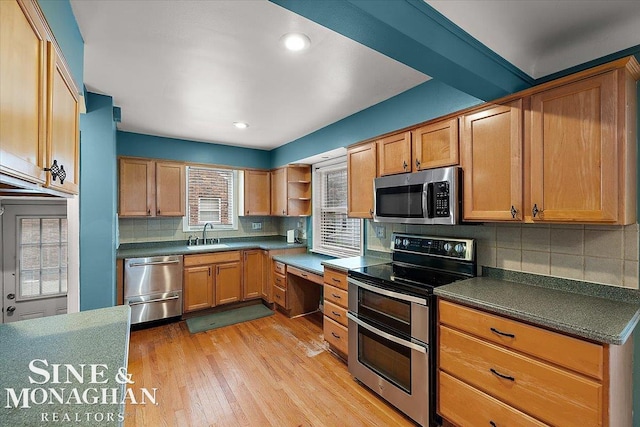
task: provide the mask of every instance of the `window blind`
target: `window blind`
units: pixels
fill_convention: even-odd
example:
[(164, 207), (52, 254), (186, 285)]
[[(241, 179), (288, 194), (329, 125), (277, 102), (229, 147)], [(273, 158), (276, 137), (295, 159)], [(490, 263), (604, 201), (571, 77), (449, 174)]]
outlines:
[(325, 167), (318, 167), (315, 172), (316, 191), (314, 191), (314, 251), (336, 256), (345, 257), (362, 255), (362, 220), (347, 217), (347, 173), (346, 162)]

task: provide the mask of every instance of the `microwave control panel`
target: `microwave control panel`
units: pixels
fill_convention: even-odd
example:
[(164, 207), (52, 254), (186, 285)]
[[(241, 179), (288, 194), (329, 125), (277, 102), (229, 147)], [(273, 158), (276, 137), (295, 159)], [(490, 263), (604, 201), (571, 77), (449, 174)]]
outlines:
[(435, 210), (434, 215), (436, 217), (450, 217), (450, 195), (449, 182), (444, 181), (433, 183), (433, 197)]

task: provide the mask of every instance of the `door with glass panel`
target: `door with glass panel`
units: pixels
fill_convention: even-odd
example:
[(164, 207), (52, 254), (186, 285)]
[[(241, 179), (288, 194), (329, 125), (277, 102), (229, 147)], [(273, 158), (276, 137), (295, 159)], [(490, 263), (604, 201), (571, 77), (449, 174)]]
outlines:
[(3, 250), (3, 323), (67, 313), (67, 230), (66, 205), (48, 205), (7, 205), (2, 220)]

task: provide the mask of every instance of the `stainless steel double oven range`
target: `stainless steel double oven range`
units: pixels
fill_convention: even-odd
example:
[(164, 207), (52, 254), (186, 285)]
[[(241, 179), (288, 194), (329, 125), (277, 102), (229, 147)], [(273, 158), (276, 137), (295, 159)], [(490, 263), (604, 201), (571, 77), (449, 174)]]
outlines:
[(435, 412), (436, 392), (435, 381), (436, 331), (437, 313), (433, 288), (476, 275), (475, 240), (398, 234), (392, 236), (392, 262), (348, 271), (349, 372), (362, 383), (381, 396), (422, 426), (440, 425)]

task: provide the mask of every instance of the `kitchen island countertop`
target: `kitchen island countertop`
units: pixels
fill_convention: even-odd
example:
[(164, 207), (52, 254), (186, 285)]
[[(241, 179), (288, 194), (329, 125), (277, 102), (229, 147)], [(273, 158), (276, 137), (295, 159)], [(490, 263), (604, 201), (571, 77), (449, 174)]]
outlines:
[[(59, 418), (57, 424), (69, 424), (87, 426), (118, 426), (123, 424), (124, 414), (124, 405), (120, 404), (125, 395), (124, 375), (127, 364), (129, 344), (130, 306), (113, 307), (14, 322), (0, 325), (0, 359), (2, 363), (2, 373), (0, 377), (0, 388), (3, 393), (3, 403), (0, 413), (1, 424), (9, 426), (29, 426), (55, 424), (54, 419)], [(104, 402), (101, 396), (103, 389), (117, 393), (117, 400)], [(81, 373), (81, 377), (77, 378), (70, 374), (68, 383), (67, 378), (70, 367)], [(54, 396), (56, 392), (63, 396), (63, 404)], [(91, 370), (93, 364), (96, 375), (92, 379)], [(19, 393), (28, 389), (28, 397)], [(44, 404), (39, 404), (45, 395), (47, 399)], [(60, 375), (56, 382), (55, 374), (56, 369)], [(99, 402), (91, 403), (96, 396)], [(29, 407), (24, 407), (25, 399)], [(76, 389), (78, 398), (73, 394)], [(7, 409), (7, 402), (11, 403)]]

